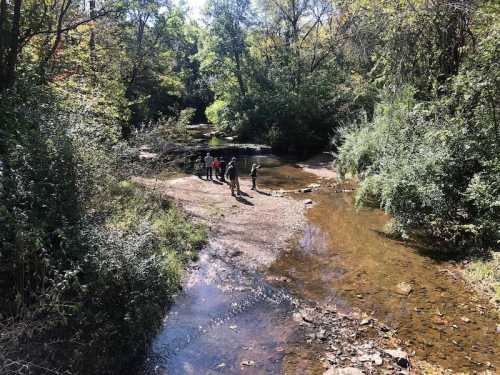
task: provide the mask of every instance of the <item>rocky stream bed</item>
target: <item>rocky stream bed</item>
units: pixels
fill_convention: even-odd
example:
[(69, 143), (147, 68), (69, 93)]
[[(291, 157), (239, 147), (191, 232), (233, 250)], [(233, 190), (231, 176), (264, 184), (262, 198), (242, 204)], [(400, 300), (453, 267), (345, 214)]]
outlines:
[(380, 229), (389, 218), (378, 210), (357, 210), (352, 207), (352, 186), (340, 184), (326, 162), (300, 164), (270, 160), (259, 177), (260, 190), (250, 191), (250, 181), (244, 177), (241, 181), (243, 195), (237, 199), (230, 197), (227, 185), (217, 182), (208, 182), (192, 176), (169, 179), (136, 177), (136, 181), (173, 199), (195, 220), (209, 227), (209, 245), (200, 253), (200, 260), (192, 265), (186, 274), (183, 290), (166, 316), (163, 327), (151, 348), (143, 371), (148, 374), (395, 374), (418, 373), (496, 373), (500, 365), (496, 312), (455, 278), (453, 270), (407, 245), (383, 236)]

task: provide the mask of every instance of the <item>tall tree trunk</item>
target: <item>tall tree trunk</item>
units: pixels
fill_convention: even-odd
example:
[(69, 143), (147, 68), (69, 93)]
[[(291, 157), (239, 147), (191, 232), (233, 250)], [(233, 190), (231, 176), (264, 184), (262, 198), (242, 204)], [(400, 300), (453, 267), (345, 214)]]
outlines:
[(5, 41), (7, 34), (7, 30), (3, 29), (5, 28), (5, 22), (7, 15), (7, 7), (6, 0), (0, 0), (0, 70), (4, 70), (4, 59), (5, 45)]
[[(19, 38), (20, 28), (21, 12), (22, 0), (15, 0), (14, 4), (12, 20), (12, 25), (9, 44), (5, 52), (6, 54), (2, 65), (4, 65), (0, 77), (0, 90), (12, 87), (15, 82), (16, 67), (19, 50)], [(5, 14), (2, 10), (2, 14)]]

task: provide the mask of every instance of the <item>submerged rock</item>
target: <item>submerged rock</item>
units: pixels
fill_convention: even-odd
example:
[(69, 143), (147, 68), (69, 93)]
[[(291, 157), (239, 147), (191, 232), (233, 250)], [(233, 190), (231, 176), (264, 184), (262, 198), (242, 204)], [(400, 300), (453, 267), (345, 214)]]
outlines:
[(413, 288), (412, 287), (409, 283), (405, 282), (402, 282), (397, 285), (396, 293), (403, 295), (408, 295), (412, 292)]

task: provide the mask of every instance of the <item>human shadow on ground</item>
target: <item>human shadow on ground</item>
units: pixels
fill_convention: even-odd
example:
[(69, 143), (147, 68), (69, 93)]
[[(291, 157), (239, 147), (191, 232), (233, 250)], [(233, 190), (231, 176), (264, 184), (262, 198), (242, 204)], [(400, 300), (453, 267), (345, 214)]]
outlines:
[(254, 191), (259, 194), (269, 196), (271, 196), (271, 193), (263, 191), (256, 189)]
[(244, 198), (240, 195), (235, 197), (237, 201), (243, 204), (247, 205), (254, 206), (254, 204), (246, 199)]

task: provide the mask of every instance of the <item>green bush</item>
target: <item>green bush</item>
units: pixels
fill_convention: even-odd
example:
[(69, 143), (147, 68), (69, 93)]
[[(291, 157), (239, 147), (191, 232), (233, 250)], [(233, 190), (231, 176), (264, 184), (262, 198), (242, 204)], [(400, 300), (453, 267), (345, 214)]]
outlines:
[(358, 175), (361, 179), (355, 202), (360, 205), (378, 202), (385, 210), (393, 215), (399, 227), (405, 230), (424, 229), (432, 236), (443, 240), (456, 247), (470, 246), (484, 248), (497, 246), (500, 235), (500, 163), (498, 131), (488, 103), (488, 89), (486, 80), (480, 90), (470, 81), (471, 71), (465, 71), (450, 84), (453, 94), (427, 103), (418, 102), (414, 97), (414, 90), (408, 88), (394, 95), (387, 95), (377, 107), (372, 122), (362, 121), (357, 126), (343, 130), (344, 141), (339, 151), (338, 165), (341, 172)]
[(205, 113), (206, 116), (209, 122), (217, 126), (222, 123), (222, 113), (221, 113), (226, 105), (226, 103), (222, 100), (216, 100), (206, 108)]
[(185, 217), (161, 197), (147, 193), (131, 182), (116, 183), (116, 168), (118, 164), (113, 152), (120, 126), (118, 118), (102, 116), (99, 108), (88, 109), (86, 96), (75, 96), (54, 87), (20, 87), (0, 97), (0, 121), (7, 126), (1, 128), (0, 149), (0, 290), (2, 297), (0, 308), (0, 372), (24, 369), (36, 374), (44, 368), (60, 372), (84, 374), (109, 374), (127, 372), (146, 348), (160, 322), (170, 298), (179, 289), (181, 272), (186, 262), (194, 257), (205, 238), (203, 230), (190, 224)]

